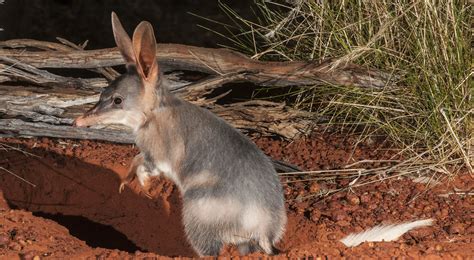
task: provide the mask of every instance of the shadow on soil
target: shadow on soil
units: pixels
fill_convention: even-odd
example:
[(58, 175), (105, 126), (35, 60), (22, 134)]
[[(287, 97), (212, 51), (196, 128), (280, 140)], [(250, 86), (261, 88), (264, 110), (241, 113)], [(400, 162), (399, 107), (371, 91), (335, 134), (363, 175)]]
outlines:
[(91, 247), (102, 247), (133, 252), (138, 249), (168, 256), (193, 256), (193, 251), (187, 243), (185, 238), (181, 220), (181, 204), (178, 192), (175, 189), (167, 199), (160, 197), (152, 200), (137, 194), (127, 188), (120, 195), (118, 191), (119, 181), (117, 173), (101, 167), (84, 162), (76, 158), (61, 155), (39, 149), (29, 150), (25, 148), (25, 152), (30, 152), (42, 158), (37, 158), (15, 151), (0, 151), (1, 166), (34, 183), (36, 188), (9, 174), (4, 173), (0, 174), (0, 188), (11, 207), (35, 212), (36, 216), (50, 219), (68, 228), (71, 234), (84, 241)]

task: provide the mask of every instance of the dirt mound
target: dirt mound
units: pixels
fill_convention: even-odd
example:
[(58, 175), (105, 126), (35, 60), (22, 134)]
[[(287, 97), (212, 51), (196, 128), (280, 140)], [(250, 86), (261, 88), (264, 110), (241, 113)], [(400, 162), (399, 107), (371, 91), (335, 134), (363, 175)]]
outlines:
[[(1, 170), (0, 189), (3, 193), (0, 202), (0, 255), (29, 258), (47, 256), (58, 258), (69, 256), (98, 258), (159, 256), (175, 257), (191, 257), (195, 256), (184, 236), (181, 220), (181, 200), (177, 189), (168, 180), (156, 179), (150, 192), (153, 199), (146, 198), (135, 181), (119, 194), (119, 176), (124, 176), (130, 162), (137, 150), (130, 145), (120, 145), (88, 141), (64, 141), (44, 138), (23, 140), (7, 139), (2, 140), (14, 147), (20, 147), (21, 151), (9, 149), (0, 150), (0, 166), (31, 182), (35, 187)], [(473, 250), (474, 229), (471, 216), (466, 212), (472, 212), (473, 198), (467, 192), (474, 188), (474, 179), (468, 175), (460, 175), (455, 180), (425, 192), (425, 185), (403, 178), (374, 183), (348, 192), (341, 192), (324, 200), (308, 199), (302, 201), (299, 195), (318, 191), (322, 186), (339, 187), (348, 183), (344, 178), (325, 183), (306, 182), (296, 178), (284, 179), (289, 219), (285, 237), (278, 246), (282, 257), (346, 257), (383, 258), (392, 256), (445, 258), (458, 257), (474, 257)], [(266, 153), (277, 159), (284, 159), (305, 169), (333, 169), (361, 159), (381, 159), (394, 158), (395, 152), (381, 142), (376, 140), (379, 145), (367, 144), (353, 150), (355, 139), (321, 135), (296, 141), (291, 143), (263, 138), (254, 140)], [(345, 235), (368, 228), (380, 223), (395, 222), (433, 217), (436, 222), (434, 226), (411, 231), (396, 242), (384, 243), (367, 243), (355, 248), (347, 248), (337, 241)], [(239, 255), (233, 247), (223, 249), (222, 256)]]

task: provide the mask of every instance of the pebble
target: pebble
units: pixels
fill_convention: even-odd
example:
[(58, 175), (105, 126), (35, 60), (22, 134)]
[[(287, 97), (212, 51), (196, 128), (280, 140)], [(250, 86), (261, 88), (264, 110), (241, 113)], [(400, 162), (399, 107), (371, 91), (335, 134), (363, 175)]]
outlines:
[(414, 237), (418, 239), (422, 239), (430, 236), (431, 234), (432, 236), (433, 230), (430, 228), (418, 228), (420, 229), (415, 229), (410, 231), (409, 234)]
[(314, 182), (310, 185), (309, 190), (311, 193), (315, 193), (319, 192), (321, 188), (320, 189), (320, 185), (316, 182)]
[(438, 252), (443, 250), (443, 247), (441, 245), (437, 244), (435, 247), (435, 250), (438, 251)]
[(311, 220), (315, 222), (318, 222), (321, 216), (321, 212), (318, 210), (313, 210), (311, 213)]
[(33, 251), (29, 251), (21, 255), (21, 258), (26, 260), (30, 260), (34, 258), (35, 254), (35, 252)]
[(474, 225), (470, 225), (466, 230), (466, 233), (469, 234), (474, 234)]
[(340, 220), (342, 221), (337, 221), (336, 224), (337, 226), (344, 227), (349, 226), (351, 225), (350, 221), (344, 220)]
[(347, 194), (346, 199), (351, 205), (359, 205), (360, 203), (360, 198), (356, 195), (352, 193), (348, 193), (350, 194)]
[(371, 198), (372, 197), (368, 194), (364, 194), (360, 197), (360, 201), (363, 203), (368, 204), (370, 202)]
[(340, 210), (334, 210), (336, 211), (332, 212), (331, 216), (332, 220), (337, 222), (343, 220), (347, 218), (347, 214), (344, 211)]
[(17, 233), (15, 237), (15, 240), (18, 241), (25, 240), (25, 236), (23, 234), (19, 234)]
[(330, 201), (327, 205), (329, 209), (329, 210), (333, 210), (341, 208), (341, 204), (337, 201)]
[(448, 233), (451, 234), (462, 234), (464, 232), (465, 228), (463, 224), (461, 223), (455, 223), (451, 225), (448, 228)]
[(15, 251), (19, 251), (22, 250), (22, 246), (16, 242), (11, 242), (8, 244), (8, 248)]
[(118, 251), (114, 250), (112, 251), (111, 251), (107, 257), (108, 258), (112, 258), (110, 259), (117, 258), (119, 257), (119, 255)]
[(327, 235), (327, 239), (330, 240), (336, 240), (336, 236), (337, 237), (334, 233), (330, 233)]
[(449, 209), (445, 208), (444, 208), (440, 210), (438, 214), (440, 215), (438, 216), (442, 219), (446, 219), (444, 218), (448, 217), (449, 213)]
[(8, 244), (9, 240), (10, 242), (9, 236), (5, 235), (6, 234), (1, 234), (0, 237), (0, 246), (4, 246), (4, 245)]
[(423, 208), (423, 212), (428, 212), (432, 211), (433, 207), (432, 209), (432, 206), (428, 205)]
[(370, 210), (373, 210), (379, 207), (379, 205), (375, 203), (371, 204), (370, 204), (366, 207)]

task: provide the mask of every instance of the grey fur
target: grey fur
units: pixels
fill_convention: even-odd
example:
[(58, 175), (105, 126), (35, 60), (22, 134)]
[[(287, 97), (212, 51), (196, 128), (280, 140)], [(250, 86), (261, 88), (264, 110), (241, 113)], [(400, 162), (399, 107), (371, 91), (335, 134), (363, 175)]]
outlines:
[[(218, 255), (223, 245), (228, 243), (237, 245), (243, 255), (260, 249), (268, 254), (272, 254), (275, 243), (281, 239), (286, 223), (286, 214), (282, 189), (278, 176), (271, 162), (252, 141), (221, 119), (207, 110), (180, 99), (168, 92), (166, 82), (159, 78), (152, 87), (143, 86), (143, 76), (150, 72), (137, 71), (140, 67), (127, 64), (128, 72), (105, 89), (98, 104), (82, 117), (77, 119), (77, 125), (87, 125), (105, 123), (120, 123), (133, 127), (136, 138), (136, 143), (141, 152), (134, 161), (137, 165), (132, 165), (132, 169), (142, 169), (139, 178), (145, 179), (149, 176), (163, 174), (177, 184), (183, 196), (183, 217), (185, 232), (190, 243), (199, 255)], [(123, 41), (125, 46), (131, 46), (121, 31), (121, 25), (113, 17), (115, 38)], [(113, 100), (118, 96), (124, 100), (118, 106)], [(128, 54), (141, 50), (120, 50)], [(148, 28), (140, 28), (142, 32), (149, 33)], [(128, 55), (128, 60), (133, 59), (133, 55)], [(103, 119), (106, 112), (108, 120)], [(152, 66), (141, 66), (152, 69)]]
[[(158, 161), (173, 161), (167, 156), (173, 153), (175, 141), (184, 145), (184, 158), (178, 160), (183, 161), (176, 168), (176, 177), (171, 177), (181, 189), (184, 201), (183, 218), (186, 233), (190, 242), (199, 255), (217, 255), (224, 243), (244, 244), (256, 242), (265, 253), (272, 254), (272, 247), (281, 238), (286, 222), (286, 216), (281, 184), (270, 160), (246, 137), (224, 121), (208, 111), (175, 97), (163, 91), (161, 98), (163, 102), (154, 110), (155, 121), (147, 123), (137, 131), (137, 145), (144, 154), (153, 160), (146, 165), (156, 165)], [(202, 223), (193, 210), (197, 210), (201, 207), (191, 207), (195, 200), (228, 198), (241, 204), (241, 210), (231, 218), (223, 217), (222, 220), (208, 225)], [(268, 227), (265, 233), (251, 232), (242, 229), (242, 220), (245, 209), (248, 204), (254, 204), (261, 208), (268, 215), (267, 222), (258, 225)], [(219, 181), (209, 186), (184, 188), (185, 181), (206, 170)], [(153, 124), (166, 124), (172, 119), (175, 127), (161, 131), (161, 136), (156, 136)], [(157, 141), (152, 141), (148, 138), (160, 138), (160, 152), (154, 151), (157, 147), (149, 146)], [(176, 116), (165, 120), (159, 120), (160, 114), (171, 114)], [(249, 253), (256, 249), (243, 249), (240, 245), (241, 253)], [(219, 208), (212, 213), (219, 214)], [(164, 84), (158, 88), (167, 88)], [(166, 151), (163, 158), (161, 151)]]

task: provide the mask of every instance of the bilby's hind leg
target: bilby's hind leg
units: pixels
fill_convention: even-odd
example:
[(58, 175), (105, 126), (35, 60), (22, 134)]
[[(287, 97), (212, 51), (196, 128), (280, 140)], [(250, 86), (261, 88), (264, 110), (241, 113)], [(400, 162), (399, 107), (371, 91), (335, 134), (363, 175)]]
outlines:
[(255, 252), (261, 250), (259, 246), (253, 241), (249, 241), (249, 242), (242, 243), (237, 246), (239, 252), (241, 256), (244, 256)]
[(223, 246), (223, 241), (219, 234), (223, 227), (214, 222), (215, 223), (203, 223), (203, 220), (195, 218), (196, 217), (191, 214), (196, 212), (189, 213), (189, 208), (185, 207), (183, 217), (184, 227), (187, 238), (189, 242), (199, 256), (218, 256)]
[(262, 237), (258, 243), (259, 247), (261, 248), (263, 252), (269, 255), (273, 255), (274, 253), (274, 249), (273, 245), (268, 237)]
[(205, 256), (218, 256), (223, 246), (223, 242), (219, 239), (207, 237), (205, 236), (211, 234), (202, 233), (200, 234), (191, 234), (193, 235), (188, 234), (188, 239), (190, 243), (196, 252), (200, 257)]

